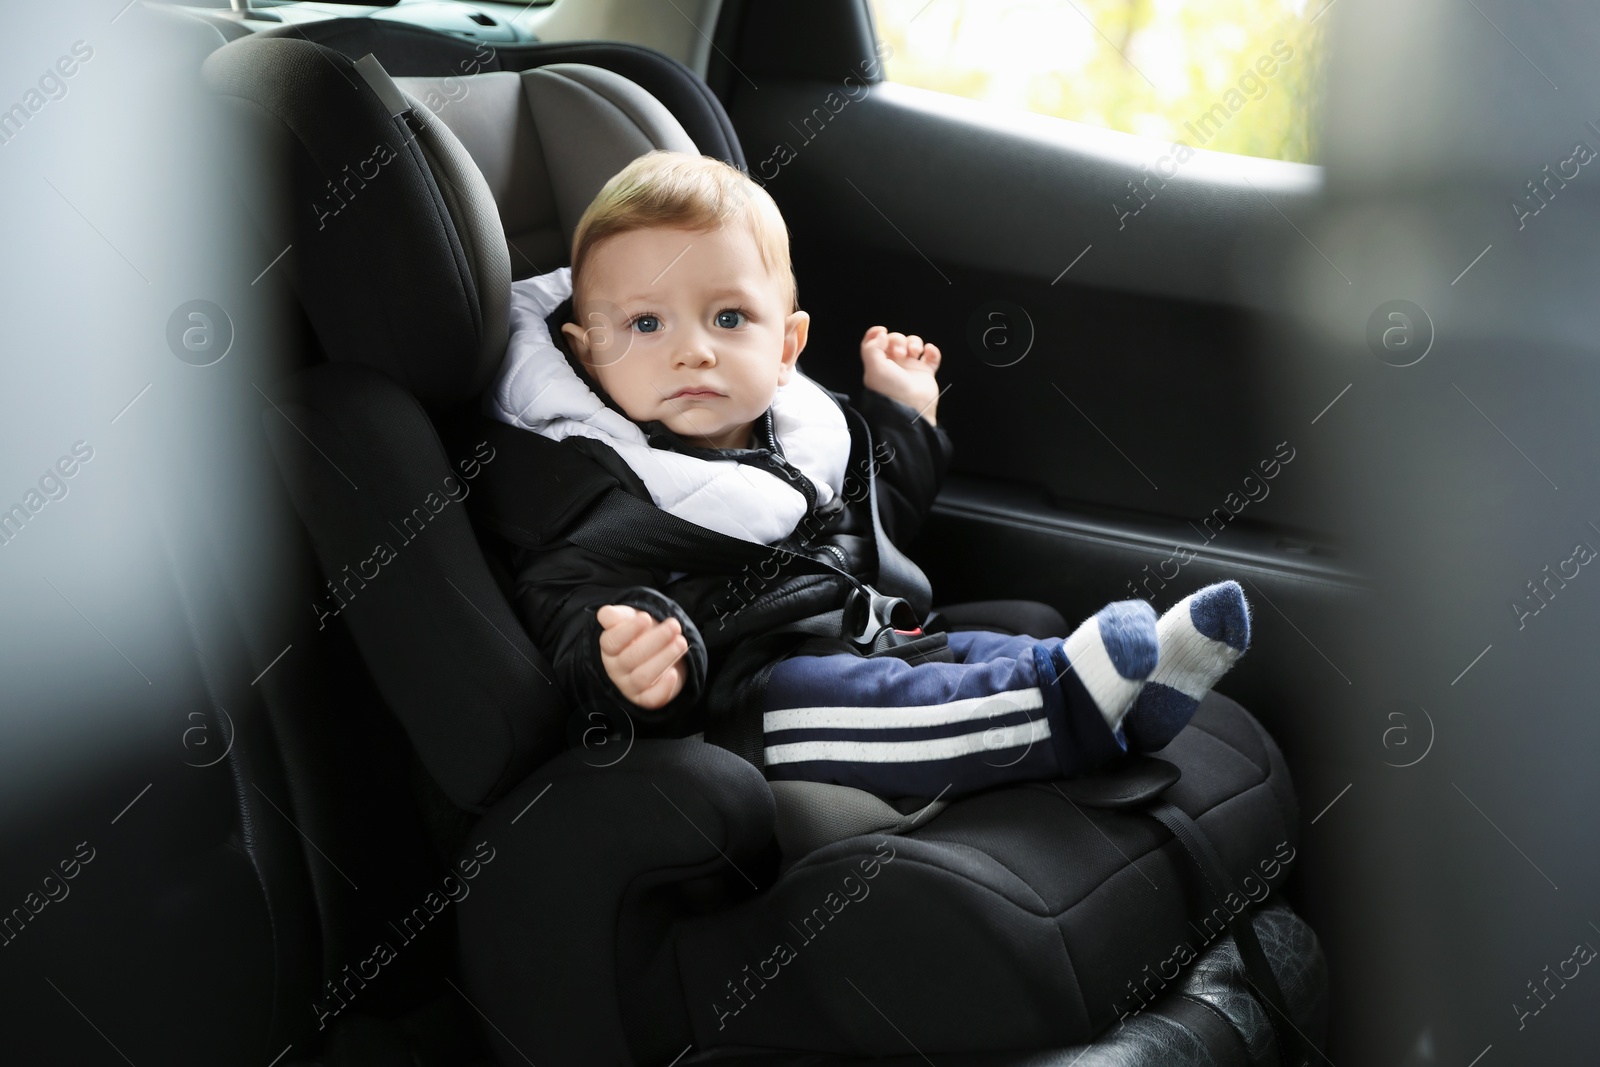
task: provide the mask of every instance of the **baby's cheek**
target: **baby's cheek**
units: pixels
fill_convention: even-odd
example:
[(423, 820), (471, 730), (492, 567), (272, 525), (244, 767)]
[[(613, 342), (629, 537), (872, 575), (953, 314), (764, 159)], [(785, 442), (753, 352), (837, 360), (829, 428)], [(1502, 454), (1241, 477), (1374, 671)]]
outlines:
[(600, 368), (599, 380), (606, 392), (634, 419), (645, 417), (648, 410), (649, 390), (631, 371), (635, 369), (624, 360), (616, 364)]

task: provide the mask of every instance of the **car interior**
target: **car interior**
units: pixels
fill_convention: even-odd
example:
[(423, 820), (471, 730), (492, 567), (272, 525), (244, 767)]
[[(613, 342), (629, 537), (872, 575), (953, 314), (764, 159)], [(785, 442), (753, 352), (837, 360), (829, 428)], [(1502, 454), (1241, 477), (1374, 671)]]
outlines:
[[(1600, 143), (1593, 15), (1575, 5), (1283, 3), (1316, 36), (1315, 161), (1222, 151), (932, 90), (892, 76), (927, 26), (988, 13), (959, 0), (607, 0), (167, 3), (113, 0), (8, 13), (0, 165), (14, 208), (3, 295), (10, 345), (0, 575), (7, 599), (0, 1063), (325, 1065), (658, 1064), (1244, 1065), (1590, 1063), (1600, 1038), (1592, 1014), (1564, 1001), (1600, 934), (1583, 902), (1600, 869), (1580, 822), (1596, 800), (1585, 565), (1600, 512), (1588, 504), (1594, 343), (1583, 286), (1599, 204), (1581, 171)], [(830, 389), (858, 395), (857, 340), (871, 323), (905, 323), (943, 348), (940, 421), (956, 447), (931, 515), (906, 544), (948, 628), (1059, 636), (1098, 605), (1133, 597), (1166, 609), (1203, 584), (1237, 579), (1251, 604), (1252, 648), (1157, 759), (949, 800), (771, 781), (739, 754), (703, 741), (588, 728), (514, 610), (504, 522), (553, 528), (564, 489), (531, 435), (490, 419), (481, 401), (504, 360), (515, 285), (568, 264), (576, 220), (612, 173), (657, 148), (711, 156), (748, 173), (782, 209), (810, 334), (803, 373)], [(1071, 0), (1056, 6), (1138, 78), (1160, 50), (1125, 50)], [(1238, 6), (1176, 5), (1201, 34), (1237, 29)], [(1005, 55), (1050, 45), (1001, 38)]]

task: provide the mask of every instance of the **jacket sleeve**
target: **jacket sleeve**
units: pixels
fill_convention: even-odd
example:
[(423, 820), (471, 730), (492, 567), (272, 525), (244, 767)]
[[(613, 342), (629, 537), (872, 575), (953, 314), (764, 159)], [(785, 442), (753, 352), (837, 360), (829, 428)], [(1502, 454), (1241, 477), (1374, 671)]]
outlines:
[(954, 450), (947, 432), (924, 419), (909, 406), (873, 390), (864, 388), (858, 409), (874, 435), (880, 517), (888, 537), (898, 546), (906, 546), (915, 536), (939, 492)]
[[(514, 604), (532, 639), (548, 657), (557, 675), (556, 681), (577, 715), (599, 709), (655, 726), (670, 723), (696, 704), (704, 691), (708, 658), (703, 637), (689, 615), (675, 600), (653, 588), (651, 572), (611, 561), (572, 545), (561, 545), (549, 550), (522, 550), (515, 559)], [(644, 709), (627, 700), (605, 672), (598, 642), (603, 630), (595, 613), (605, 604), (621, 604), (645, 611), (658, 621), (676, 617), (689, 646), (684, 658), (687, 668), (684, 689), (671, 702), (659, 709)]]

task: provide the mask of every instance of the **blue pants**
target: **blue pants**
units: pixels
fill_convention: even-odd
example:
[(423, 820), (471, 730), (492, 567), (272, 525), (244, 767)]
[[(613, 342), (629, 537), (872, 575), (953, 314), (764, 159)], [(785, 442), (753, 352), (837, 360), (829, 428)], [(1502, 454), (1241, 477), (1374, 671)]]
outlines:
[(773, 667), (764, 693), (764, 751), (767, 778), (828, 782), (856, 787), (883, 796), (956, 797), (1008, 782), (1068, 777), (1099, 766), (1126, 750), (1119, 731), (1114, 734), (1066, 661), (1061, 641), (980, 631), (951, 632), (948, 642), (956, 661), (912, 663), (891, 657), (865, 658), (847, 654), (790, 657)]

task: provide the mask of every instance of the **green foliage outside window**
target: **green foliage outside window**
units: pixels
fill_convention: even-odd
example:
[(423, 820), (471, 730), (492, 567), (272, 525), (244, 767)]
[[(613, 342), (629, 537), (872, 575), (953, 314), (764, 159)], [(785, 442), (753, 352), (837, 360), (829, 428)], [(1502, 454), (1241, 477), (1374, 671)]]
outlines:
[(880, 39), (887, 44), (886, 76), (892, 81), (1212, 150), (1301, 162), (1316, 160), (1315, 122), (1322, 92), (1324, 11), (1330, 0), (871, 0)]

